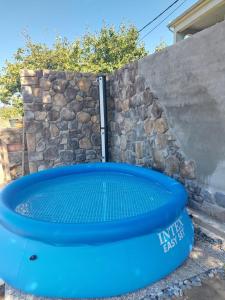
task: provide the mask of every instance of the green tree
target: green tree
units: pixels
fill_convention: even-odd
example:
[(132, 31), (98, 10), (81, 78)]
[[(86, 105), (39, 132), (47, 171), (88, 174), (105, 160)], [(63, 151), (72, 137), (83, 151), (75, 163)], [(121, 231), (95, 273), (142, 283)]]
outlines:
[(0, 74), (0, 102), (5, 103), (14, 103), (13, 99), (15, 94), (20, 92), (20, 71), (23, 69), (35, 70), (40, 69), (65, 70), (83, 72), (92, 72), (96, 73), (103, 72), (111, 72), (134, 60), (138, 59), (148, 54), (143, 45), (138, 43), (138, 30), (133, 26), (129, 26), (121, 25), (117, 31), (113, 26), (108, 27), (104, 26), (97, 34), (87, 33), (81, 39), (70, 42), (65, 38), (57, 37), (54, 44), (50, 48), (46, 44), (38, 43), (34, 43), (29, 36), (26, 36), (26, 42), (24, 47), (17, 50), (12, 61), (6, 61), (4, 66)]
[(167, 45), (165, 41), (161, 41), (155, 48), (155, 52), (159, 52), (164, 49), (167, 48)]

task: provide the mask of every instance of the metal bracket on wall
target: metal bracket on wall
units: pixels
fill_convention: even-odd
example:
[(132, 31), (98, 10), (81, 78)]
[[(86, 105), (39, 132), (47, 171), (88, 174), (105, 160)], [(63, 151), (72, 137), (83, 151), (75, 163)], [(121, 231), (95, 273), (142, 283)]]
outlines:
[(102, 162), (107, 162), (108, 160), (108, 141), (107, 122), (107, 112), (106, 93), (106, 77), (103, 75), (98, 77), (99, 89), (100, 109), (100, 124), (101, 144), (101, 152)]

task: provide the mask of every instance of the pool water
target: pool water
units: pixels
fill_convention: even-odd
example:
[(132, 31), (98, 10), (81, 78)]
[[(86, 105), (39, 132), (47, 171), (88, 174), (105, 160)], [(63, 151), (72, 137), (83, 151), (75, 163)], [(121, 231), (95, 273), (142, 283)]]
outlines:
[(13, 205), (14, 211), (24, 216), (38, 220), (59, 223), (96, 223), (119, 220), (144, 214), (154, 210), (162, 206), (172, 198), (172, 192), (163, 185), (155, 181), (142, 177), (124, 173), (91, 171), (86, 173), (71, 174), (37, 182), (26, 187), (18, 193), (17, 200)]

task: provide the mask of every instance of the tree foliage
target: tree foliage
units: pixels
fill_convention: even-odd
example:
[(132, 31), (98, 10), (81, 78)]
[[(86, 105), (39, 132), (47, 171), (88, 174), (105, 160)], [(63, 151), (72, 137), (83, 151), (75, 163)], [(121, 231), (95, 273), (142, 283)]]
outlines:
[(155, 51), (155, 52), (159, 52), (166, 48), (167, 46), (166, 42), (164, 41), (162, 41), (156, 46)]
[(83, 72), (92, 72), (96, 73), (103, 72), (111, 72), (134, 60), (138, 59), (148, 54), (143, 45), (139, 45), (138, 40), (138, 30), (133, 26), (129, 26), (121, 25), (118, 31), (112, 26), (108, 27), (104, 26), (99, 33), (95, 34), (89, 33), (85, 34), (81, 39), (70, 42), (67, 38), (57, 37), (54, 44), (50, 47), (45, 44), (33, 42), (29, 36), (26, 37), (25, 47), (18, 49), (14, 55), (13, 61), (6, 61), (4, 66), (0, 74), (0, 102), (7, 103), (12, 102), (12, 96), (20, 92), (20, 70), (25, 69), (35, 70), (40, 69), (65, 70)]

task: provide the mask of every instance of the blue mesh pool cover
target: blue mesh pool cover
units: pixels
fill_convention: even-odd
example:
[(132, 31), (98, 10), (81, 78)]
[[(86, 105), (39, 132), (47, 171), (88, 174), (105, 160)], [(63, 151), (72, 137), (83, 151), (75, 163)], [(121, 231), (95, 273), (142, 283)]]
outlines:
[(140, 215), (156, 209), (165, 204), (166, 202), (171, 200), (172, 191), (169, 190), (161, 184), (151, 180), (133, 175), (105, 171), (103, 172), (94, 171), (89, 173), (72, 174), (38, 182), (23, 189), (17, 196), (17, 200), (14, 207), (15, 211), (25, 216), (39, 220), (63, 223), (90, 223), (119, 220)]

